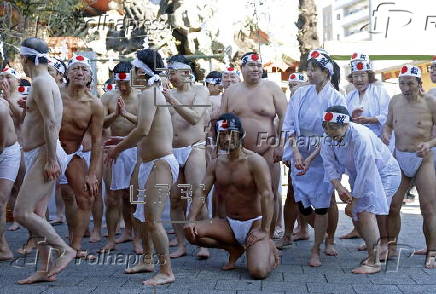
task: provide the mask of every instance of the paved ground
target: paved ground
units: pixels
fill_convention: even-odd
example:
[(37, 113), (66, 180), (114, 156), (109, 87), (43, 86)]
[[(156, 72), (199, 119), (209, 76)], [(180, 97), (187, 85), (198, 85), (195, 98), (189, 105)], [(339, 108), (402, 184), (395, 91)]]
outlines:
[[(245, 258), (240, 259), (238, 270), (226, 272), (220, 270), (227, 256), (223, 251), (212, 250), (212, 257), (205, 261), (196, 260), (193, 256), (195, 248), (189, 246), (189, 255), (173, 261), (173, 266), (176, 277), (176, 283), (155, 288), (147, 288), (141, 285), (141, 281), (152, 276), (150, 274), (124, 275), (123, 270), (126, 265), (126, 256), (101, 257), (97, 262), (85, 262), (81, 264), (72, 264), (61, 274), (56, 282), (27, 286), (15, 285), (16, 280), (24, 278), (33, 271), (32, 257), (28, 258), (25, 265), (24, 258), (16, 260), (13, 266), (10, 262), (0, 262), (0, 293), (125, 293), (190, 293), (194, 294), (205, 293), (326, 293), (432, 293), (436, 293), (436, 270), (423, 269), (424, 257), (420, 256), (407, 257), (411, 252), (409, 248), (421, 248), (424, 244), (421, 228), (422, 221), (416, 203), (403, 208), (401, 240), (405, 247), (399, 263), (393, 262), (384, 267), (384, 272), (369, 276), (352, 275), (350, 271), (364, 257), (364, 253), (356, 251), (356, 247), (361, 244), (362, 240), (336, 240), (336, 247), (339, 253), (338, 257), (322, 256), (323, 267), (317, 268), (310, 268), (307, 263), (311, 241), (299, 241), (294, 247), (284, 250), (280, 265), (270, 277), (262, 281), (251, 280), (245, 269)], [(17, 232), (8, 232), (6, 236), (14, 251), (25, 241), (26, 235), (21, 230)], [(351, 220), (343, 214), (343, 205), (340, 205), (340, 221), (337, 236), (349, 231), (351, 227)], [(128, 243), (119, 247), (119, 252), (129, 252), (132, 246)], [(94, 251), (102, 246), (103, 242), (88, 245)], [(67, 229), (63, 226), (59, 226), (55, 229), (64, 236)], [(134, 262), (133, 252), (130, 262)]]

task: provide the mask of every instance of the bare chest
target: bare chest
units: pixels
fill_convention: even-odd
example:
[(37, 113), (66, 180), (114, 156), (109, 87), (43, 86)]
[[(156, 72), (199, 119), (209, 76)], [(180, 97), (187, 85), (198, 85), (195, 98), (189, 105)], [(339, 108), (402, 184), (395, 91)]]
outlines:
[(63, 100), (63, 107), (62, 128), (69, 127), (73, 127), (74, 129), (78, 129), (83, 130), (87, 129), (90, 122), (92, 116), (91, 103), (90, 101), (76, 101), (68, 99)]
[(252, 190), (255, 186), (248, 164), (247, 160), (240, 160), (237, 162), (230, 162), (226, 160), (217, 163), (216, 174), (215, 173), (216, 180), (216, 184), (225, 189), (231, 187), (235, 188), (241, 191), (248, 189)]
[(236, 90), (232, 96), (228, 98), (229, 104), (228, 108), (229, 112), (234, 112), (236, 115), (244, 117), (256, 115), (255, 116), (275, 117), (275, 108), (273, 99), (273, 95), (266, 89), (260, 88), (256, 88), (243, 91), (242, 89)]
[(433, 123), (433, 119), (432, 114), (429, 109), (426, 102), (422, 100), (422, 102), (411, 105), (412, 104), (398, 103), (393, 109), (393, 119), (394, 127), (398, 129), (403, 127), (410, 130), (427, 129), (432, 127)]

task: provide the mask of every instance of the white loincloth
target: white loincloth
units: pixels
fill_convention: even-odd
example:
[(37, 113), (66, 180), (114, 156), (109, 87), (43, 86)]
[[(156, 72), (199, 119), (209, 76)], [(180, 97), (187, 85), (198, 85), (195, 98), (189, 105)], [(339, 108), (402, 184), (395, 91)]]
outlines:
[[(32, 167), (39, 154), (39, 152), (44, 145), (35, 148), (27, 152), (23, 152), (26, 169), (26, 175), (28, 172)], [(62, 176), (65, 172), (67, 167), (68, 162), (66, 160), (67, 155), (64, 150), (61, 146), (59, 139), (56, 144), (56, 156), (61, 170), (61, 174)]]
[(237, 240), (240, 245), (245, 245), (246, 240), (249, 233), (251, 229), (252, 225), (253, 222), (262, 219), (262, 215), (245, 221), (241, 221), (226, 217), (232, 230), (236, 240)]
[(112, 166), (112, 176), (110, 190), (119, 190), (128, 189), (130, 186), (131, 179), (137, 160), (137, 147), (133, 147), (125, 150), (121, 152), (115, 162)]
[(200, 141), (202, 142), (198, 142), (191, 146), (181, 147), (177, 148), (173, 148), (173, 153), (178, 162), (181, 168), (182, 167), (186, 164), (186, 163), (193, 148), (200, 146), (204, 146), (206, 145), (206, 141)]
[[(163, 157), (155, 159), (151, 161), (141, 163), (139, 167), (138, 178), (138, 189), (144, 191), (150, 174), (155, 164), (155, 161), (160, 160), (165, 160), (169, 164), (171, 171), (172, 177), (172, 181), (173, 185), (177, 180), (179, 171), (179, 165), (177, 160), (173, 154), (169, 154)], [(145, 204), (137, 204), (136, 210), (133, 216), (141, 222), (145, 222), (145, 217), (144, 212)], [(138, 201), (144, 202), (145, 200), (144, 192), (138, 194)]]
[(421, 165), (423, 158), (417, 156), (416, 153), (408, 152), (402, 152), (397, 149), (395, 149), (395, 156), (399, 164), (399, 165), (405, 176), (409, 177), (413, 177), (415, 176), (417, 171)]
[(15, 182), (18, 172), (20, 166), (21, 156), (20, 144), (17, 142), (9, 147), (5, 147), (0, 155), (0, 178)]
[[(66, 158), (67, 166), (68, 168), (68, 165), (71, 161), (75, 155), (81, 158), (85, 161), (87, 167), (89, 168), (90, 164), (91, 156), (91, 151), (83, 152), (83, 146), (80, 146), (78, 150), (77, 151), (70, 154), (66, 154)], [(63, 173), (59, 178), (59, 184), (68, 184), (68, 180), (65, 173)]]
[(371, 195), (374, 197), (366, 197), (358, 198), (356, 205), (352, 210), (352, 216), (354, 221), (358, 221), (358, 214), (364, 211), (372, 213), (376, 215), (388, 215), (389, 213), (390, 206), (392, 202), (392, 198), (397, 191), (400, 185), (401, 181), (401, 170), (396, 160), (393, 158), (380, 173), (380, 177), (385, 195)]

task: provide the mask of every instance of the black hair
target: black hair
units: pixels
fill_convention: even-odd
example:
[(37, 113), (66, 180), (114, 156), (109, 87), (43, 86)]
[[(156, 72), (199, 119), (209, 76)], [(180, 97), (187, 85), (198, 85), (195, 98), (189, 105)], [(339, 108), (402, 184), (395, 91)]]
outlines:
[[(165, 66), (161, 56), (157, 50), (149, 49), (141, 49), (143, 50), (138, 50), (136, 54), (137, 58), (149, 67), (155, 74), (159, 73), (159, 71), (155, 69), (158, 68), (164, 68)], [(150, 78), (152, 77), (147, 74), (146, 75)]]
[(238, 116), (237, 116), (233, 113), (225, 113), (221, 115), (220, 116), (217, 120), (214, 127), (216, 135), (217, 133), (218, 135), (218, 126), (217, 122), (221, 120), (228, 120), (226, 121), (234, 120), (235, 122), (236, 127), (238, 128), (240, 133), (240, 137), (242, 138), (245, 133), (244, 128), (243, 130), (242, 124)]
[(330, 58), (330, 56), (320, 53), (325, 57), (332, 63), (333, 67), (333, 75), (331, 75), (327, 68), (326, 68), (319, 62), (315, 59), (309, 59), (308, 64), (312, 63), (313, 64), (320, 68), (322, 71), (327, 72), (328, 76), (330, 77), (330, 81), (334, 88), (339, 91), (340, 73), (340, 68), (337, 63)]
[(215, 71), (211, 71), (206, 77), (207, 78), (222, 78), (222, 72)]
[(326, 109), (325, 112), (334, 112), (348, 115), (349, 117), (350, 115), (346, 107), (338, 105), (335, 106), (331, 106)]
[[(49, 48), (46, 42), (43, 40), (39, 38), (33, 37), (29, 37), (31, 38), (26, 38), (21, 44), (21, 46), (36, 50), (40, 53), (44, 54), (49, 52)], [(48, 59), (44, 57), (39, 57), (38, 60), (39, 64), (48, 64)], [(35, 63), (36, 55), (25, 55), (28, 59), (34, 63)]]
[(31, 86), (31, 83), (26, 79), (23, 78), (19, 79), (19, 86)]
[(126, 61), (120, 61), (113, 69), (113, 71), (114, 73), (129, 72), (131, 71), (132, 65), (130, 62)]

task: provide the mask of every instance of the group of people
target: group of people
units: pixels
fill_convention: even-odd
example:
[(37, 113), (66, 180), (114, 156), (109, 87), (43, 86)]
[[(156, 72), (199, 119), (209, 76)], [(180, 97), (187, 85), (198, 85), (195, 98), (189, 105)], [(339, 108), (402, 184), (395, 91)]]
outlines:
[[(307, 73), (294, 73), (289, 76), (290, 102), (277, 84), (264, 78), (261, 56), (254, 52), (245, 53), (240, 60), (240, 72), (233, 67), (208, 73), (204, 85), (197, 84), (190, 62), (183, 55), (170, 56), (165, 64), (159, 53), (152, 49), (139, 49), (133, 62), (122, 61), (113, 68), (113, 78), (105, 84), (105, 92), (100, 98), (92, 94), (92, 71), (90, 59), (76, 54), (66, 63), (48, 56), (49, 48), (41, 38), (27, 38), (20, 45), (20, 59), (23, 70), (32, 83), (19, 91), (18, 76), (13, 68), (5, 67), (0, 74), (1, 97), (0, 102), (0, 260), (10, 260), (14, 256), (4, 236), (6, 206), (10, 198), (14, 199), (13, 219), (29, 231), (29, 239), (21, 252), (26, 253), (37, 247), (41, 268), (18, 284), (51, 281), (75, 258), (96, 258), (81, 247), (92, 216), (94, 225), (90, 241), (100, 241), (104, 202), (106, 207), (107, 242), (100, 250), (106, 252), (116, 249), (117, 244), (132, 240), (133, 250), (142, 257), (137, 264), (125, 270), (126, 274), (154, 272), (155, 256), (159, 258), (159, 272), (143, 284), (154, 286), (175, 281), (170, 259), (187, 255), (186, 241), (198, 246), (197, 257), (204, 260), (210, 256), (209, 248), (221, 248), (228, 252), (229, 258), (222, 270), (233, 270), (240, 256), (246, 252), (248, 273), (255, 279), (265, 279), (280, 262), (280, 250), (298, 239), (308, 239), (308, 223), (314, 228), (314, 241), (308, 265), (315, 267), (321, 266), (320, 244), (325, 243), (325, 255), (335, 256), (334, 237), (339, 215), (334, 192), (347, 204), (344, 212), (352, 218), (356, 233), (363, 238), (368, 255), (352, 272), (358, 274), (378, 273), (381, 269), (380, 261), (398, 255), (396, 245), (401, 224), (400, 212), (402, 201), (413, 179), (419, 193), (426, 247), (426, 268), (436, 268), (436, 178), (432, 148), (436, 147), (434, 128), (436, 120), (436, 98), (433, 91), (424, 94), (419, 66), (403, 65), (399, 78), (400, 94), (390, 98), (381, 84), (376, 81), (371, 62), (366, 54), (353, 54), (350, 63), (353, 88), (345, 97), (339, 90), (339, 67), (323, 49), (312, 50), (307, 56)], [(68, 243), (58, 235), (46, 218), (47, 204), (51, 197), (56, 197), (58, 221), (62, 223), (65, 214), (69, 234)], [(280, 160), (289, 167), (289, 187), (286, 202), (282, 208), (280, 190)], [(162, 221), (162, 213), (169, 198), (172, 225), (176, 238), (170, 241)], [(283, 216), (284, 236), (273, 242)], [(342, 174), (348, 175), (351, 191), (341, 184)], [(436, 84), (436, 60), (431, 66), (432, 78)], [(120, 237), (115, 239), (122, 219), (125, 227)], [(107, 194), (102, 198), (102, 182)], [(298, 220), (298, 231), (294, 233), (294, 224)], [(170, 245), (177, 249), (170, 253)]]

